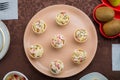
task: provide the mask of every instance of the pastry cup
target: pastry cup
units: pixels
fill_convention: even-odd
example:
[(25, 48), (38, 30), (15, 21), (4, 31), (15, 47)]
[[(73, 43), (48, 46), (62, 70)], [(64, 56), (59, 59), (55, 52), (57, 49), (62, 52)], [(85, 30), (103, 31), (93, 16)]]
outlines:
[[(74, 33), (74, 37), (75, 41), (79, 43), (83, 43), (87, 41), (88, 37), (88, 34), (86, 30), (84, 29), (76, 29)], [(84, 30), (85, 34), (84, 33), (85, 37), (81, 36), (83, 37), (81, 37), (77, 35), (76, 36), (77, 31), (83, 32)], [(82, 39), (83, 38), (83, 40), (79, 40)], [(79, 39), (78, 40), (78, 38), (79, 38)]]
[(72, 61), (76, 64), (80, 64), (86, 60), (87, 56), (87, 54), (85, 50), (78, 48), (80, 49), (75, 49), (72, 55)]
[[(65, 44), (65, 39), (63, 35), (61, 34), (57, 34), (53, 36), (52, 39), (51, 43), (52, 47), (57, 48), (57, 49), (62, 48)], [(59, 39), (59, 37), (60, 35), (61, 37), (60, 38), (62, 39)], [(58, 42), (59, 41), (61, 42)]]
[(42, 46), (43, 45), (37, 44), (33, 45), (31, 45), (29, 49), (29, 53), (30, 57), (35, 58), (39, 58), (43, 56), (44, 50)]
[[(67, 12), (61, 12), (57, 14), (56, 17), (56, 23), (61, 26), (65, 26), (66, 25), (70, 22), (70, 18), (68, 14), (65, 13)], [(62, 15), (63, 15), (63, 16), (62, 17)]]
[(46, 23), (42, 20), (39, 20), (37, 21), (32, 24), (32, 28), (33, 32), (35, 32), (37, 34), (41, 34), (45, 32), (47, 27)]
[(50, 72), (55, 75), (59, 74), (63, 71), (64, 67), (64, 65), (62, 61), (60, 60), (54, 60), (56, 61), (52, 61), (50, 64)]

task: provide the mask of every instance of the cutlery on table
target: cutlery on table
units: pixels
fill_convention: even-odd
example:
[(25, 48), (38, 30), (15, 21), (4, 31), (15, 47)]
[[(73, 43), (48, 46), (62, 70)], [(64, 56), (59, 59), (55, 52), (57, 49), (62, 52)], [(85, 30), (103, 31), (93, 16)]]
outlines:
[(8, 9), (9, 4), (7, 3), (9, 2), (3, 2), (1, 3), (0, 4), (0, 11)]

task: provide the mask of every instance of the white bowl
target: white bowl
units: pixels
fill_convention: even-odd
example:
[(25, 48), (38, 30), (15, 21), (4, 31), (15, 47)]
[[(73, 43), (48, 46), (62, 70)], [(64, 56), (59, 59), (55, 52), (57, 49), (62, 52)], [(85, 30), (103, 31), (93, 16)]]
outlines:
[(7, 76), (9, 76), (11, 74), (16, 74), (24, 77), (26, 79), (24, 80), (28, 80), (28, 79), (23, 73), (16, 71), (12, 71), (8, 72), (4, 77), (3, 80), (5, 80)]

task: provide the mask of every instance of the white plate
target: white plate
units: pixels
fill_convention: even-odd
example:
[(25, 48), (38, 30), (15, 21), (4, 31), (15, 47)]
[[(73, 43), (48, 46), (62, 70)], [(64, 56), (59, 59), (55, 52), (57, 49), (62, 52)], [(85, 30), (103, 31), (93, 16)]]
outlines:
[(0, 22), (0, 60), (4, 57), (7, 52), (7, 51), (9, 47), (10, 41), (10, 37), (9, 32), (5, 24), (1, 21)]
[(86, 75), (79, 79), (80, 80), (109, 80), (107, 78), (100, 73), (96, 72), (91, 72), (93, 73), (90, 73)]

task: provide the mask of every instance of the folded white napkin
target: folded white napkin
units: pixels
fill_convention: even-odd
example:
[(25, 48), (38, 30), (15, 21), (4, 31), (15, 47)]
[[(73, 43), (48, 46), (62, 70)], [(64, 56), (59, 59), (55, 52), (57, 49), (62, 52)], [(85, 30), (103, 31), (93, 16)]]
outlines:
[(0, 12), (0, 20), (5, 20), (14, 19), (18, 19), (18, 0), (0, 0), (0, 3), (4, 2), (8, 2), (8, 6), (9, 4), (8, 9), (1, 11)]
[(112, 70), (115, 71), (120, 71), (120, 44), (112, 44)]

